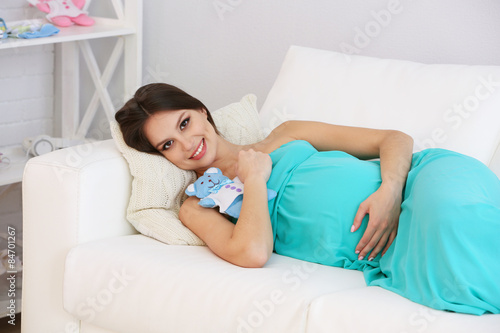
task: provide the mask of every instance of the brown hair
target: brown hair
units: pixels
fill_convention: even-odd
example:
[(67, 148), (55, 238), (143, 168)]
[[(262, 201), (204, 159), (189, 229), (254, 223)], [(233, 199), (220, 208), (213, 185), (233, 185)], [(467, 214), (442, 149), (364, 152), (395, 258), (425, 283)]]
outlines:
[(147, 119), (152, 115), (161, 111), (174, 111), (186, 109), (206, 110), (208, 121), (212, 124), (217, 134), (218, 132), (214, 122), (207, 108), (202, 102), (176, 87), (165, 83), (153, 83), (144, 86), (138, 89), (133, 97), (115, 114), (115, 118), (119, 125), (125, 142), (127, 145), (139, 151), (154, 154), (160, 154), (156, 148), (148, 141), (144, 132), (144, 125)]

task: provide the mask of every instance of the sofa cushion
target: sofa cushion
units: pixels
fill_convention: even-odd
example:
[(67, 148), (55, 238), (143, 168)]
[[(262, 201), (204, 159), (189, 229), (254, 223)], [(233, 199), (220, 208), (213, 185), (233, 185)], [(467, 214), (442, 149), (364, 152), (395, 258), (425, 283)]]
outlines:
[[(143, 234), (169, 244), (204, 245), (203, 241), (182, 224), (178, 218), (178, 211), (185, 196), (184, 189), (197, 178), (193, 171), (181, 170), (167, 160), (162, 156), (144, 153), (138, 151), (127, 146), (124, 141), (118, 125), (115, 121), (110, 124), (113, 138), (117, 146), (127, 161), (133, 178), (132, 185), (132, 191), (127, 211), (127, 218), (137, 230)], [(243, 97), (240, 102), (233, 103), (211, 113), (219, 131), (228, 141), (238, 144), (247, 144), (259, 141), (263, 138), (257, 111), (255, 95), (250, 94)]]
[(256, 269), (238, 267), (218, 258), (207, 247), (166, 245), (142, 235), (132, 235), (85, 243), (72, 249), (67, 256), (64, 277), (64, 308), (71, 314), (87, 323), (116, 332), (264, 332), (304, 332), (307, 322), (308, 307), (314, 299), (322, 295), (366, 286), (361, 272), (309, 263), (274, 254), (264, 268)]
[[(338, 332), (349, 333), (368, 332), (375, 333), (398, 332), (424, 332), (428, 333), (457, 332), (467, 333), (471, 332), (496, 333), (500, 325), (500, 315), (486, 315), (478, 316), (435, 310), (411, 301), (387, 290), (377, 287), (366, 287), (358, 289), (351, 289), (319, 297), (313, 301), (310, 307), (307, 324), (307, 332), (323, 333)], [(348, 312), (344, 309), (354, 309)], [(359, 320), (361, 315), (364, 320)], [(325, 316), (326, 310), (329, 315)]]
[(413, 136), (415, 143), (415, 152), (431, 146), (454, 150), (474, 157), (488, 165), (500, 140), (500, 66), (430, 65), (401, 60), (381, 59), (340, 53), (296, 46), (292, 46), (288, 52), (279, 74), (260, 112), (262, 123), (268, 132), (285, 120), (295, 119), (324, 121), (342, 125), (401, 130)]

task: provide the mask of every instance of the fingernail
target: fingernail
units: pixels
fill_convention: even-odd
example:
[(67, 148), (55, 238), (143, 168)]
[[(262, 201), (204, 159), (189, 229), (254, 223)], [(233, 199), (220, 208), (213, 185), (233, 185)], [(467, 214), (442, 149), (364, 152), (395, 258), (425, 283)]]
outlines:
[(361, 251), (357, 250), (356, 249), (355, 254), (359, 254), (360, 252)]
[(364, 258), (364, 256), (360, 256), (359, 255), (358, 260), (363, 260)]
[(367, 260), (370, 261), (371, 261), (375, 258), (373, 257), (371, 257)]
[(351, 227), (351, 230), (349, 231), (354, 232), (355, 227), (353, 224)]

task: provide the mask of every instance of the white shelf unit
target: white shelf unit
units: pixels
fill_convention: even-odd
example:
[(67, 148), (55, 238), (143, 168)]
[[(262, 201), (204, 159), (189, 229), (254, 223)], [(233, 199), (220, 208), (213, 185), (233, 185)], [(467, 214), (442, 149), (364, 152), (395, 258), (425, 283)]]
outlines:
[[(76, 26), (61, 28), (59, 33), (49, 37), (33, 39), (8, 39), (0, 42), (0, 51), (8, 49), (40, 45), (54, 44), (56, 61), (55, 79), (57, 90), (55, 98), (56, 104), (56, 114), (61, 114), (60, 125), (60, 131), (63, 138), (75, 140), (85, 138), (100, 103), (103, 107), (109, 121), (114, 117), (115, 110), (107, 87), (121, 59), (123, 58), (123, 74), (124, 78), (123, 87), (124, 96), (130, 96), (141, 85), (142, 75), (142, 16), (143, 0), (109, 0), (112, 5), (117, 18), (94, 17), (90, 11), (90, 16), (96, 20), (95, 25), (88, 27)], [(1, 152), (11, 160), (7, 167), (0, 165), (0, 186), (22, 181), (23, 170), (28, 158), (20, 146), (6, 148)], [(95, 88), (95, 92), (85, 112), (80, 113), (80, 56), (83, 56), (87, 68)], [(105, 38), (114, 37), (115, 45), (104, 70), (100, 70), (89, 41), (95, 39)]]

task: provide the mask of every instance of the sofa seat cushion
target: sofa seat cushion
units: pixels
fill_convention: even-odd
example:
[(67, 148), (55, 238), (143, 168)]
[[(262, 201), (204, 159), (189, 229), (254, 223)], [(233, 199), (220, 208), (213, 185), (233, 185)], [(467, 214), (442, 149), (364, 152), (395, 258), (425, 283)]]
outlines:
[[(368, 332), (375, 333), (398, 332), (415, 332), (438, 333), (446, 332), (463, 333), (475, 332), (492, 333), (499, 331), (500, 323), (500, 315), (485, 315), (479, 316), (455, 313), (437, 310), (418, 304), (380, 287), (364, 287), (357, 289), (351, 289), (322, 296), (314, 300), (310, 307), (306, 332), (324, 333), (337, 332), (349, 333)], [(348, 312), (344, 309), (356, 309)], [(362, 316), (363, 320), (358, 320)]]
[(365, 283), (361, 272), (313, 264), (274, 254), (263, 269), (243, 268), (230, 264), (214, 255), (206, 246), (167, 245), (142, 235), (130, 235), (86, 243), (73, 248), (67, 256), (64, 277), (64, 306), (67, 311), (81, 320), (102, 328), (120, 332), (302, 332), (306, 329), (308, 308), (312, 301), (323, 294), (333, 294), (337, 292), (364, 287)]

